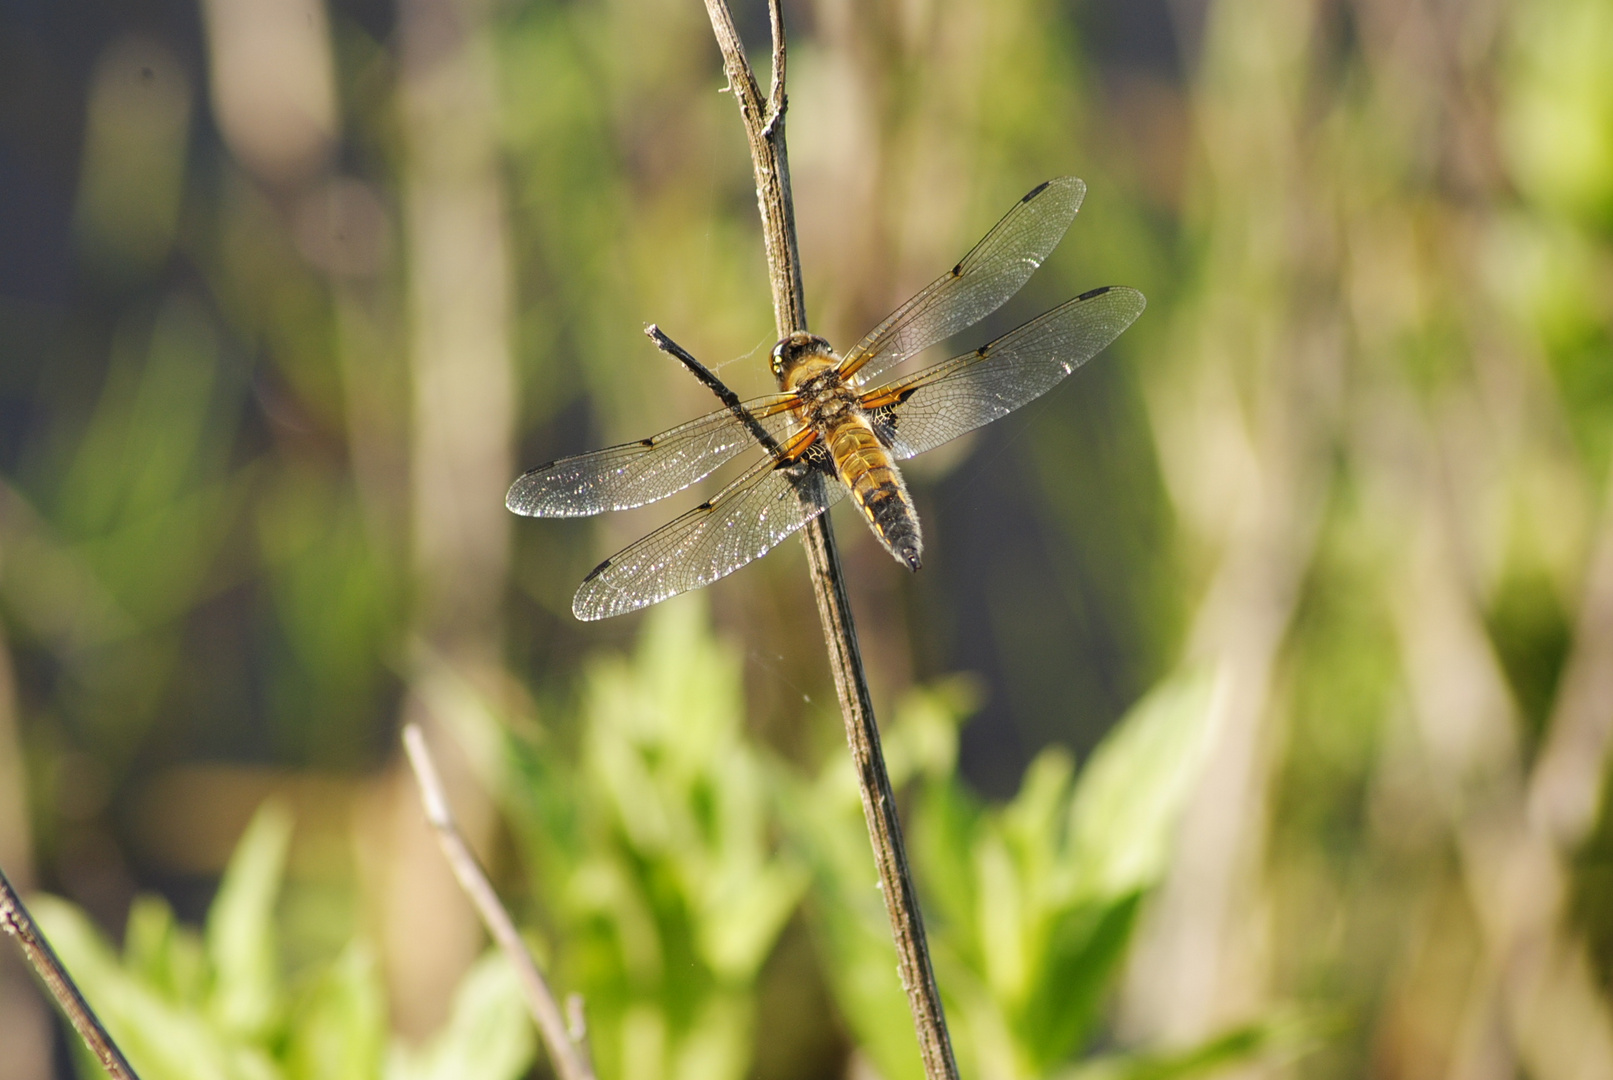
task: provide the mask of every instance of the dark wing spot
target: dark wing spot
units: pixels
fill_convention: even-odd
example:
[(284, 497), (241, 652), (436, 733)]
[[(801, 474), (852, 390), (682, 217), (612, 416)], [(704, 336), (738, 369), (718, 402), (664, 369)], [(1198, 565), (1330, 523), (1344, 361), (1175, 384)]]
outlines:
[(1035, 187), (1022, 198), (1021, 202), (1027, 202), (1033, 199), (1049, 186), (1051, 180), (1043, 182)]
[(905, 389), (901, 392), (895, 404), (899, 404), (905, 402), (915, 393), (918, 388), (916, 385)]
[(655, 440), (651, 438), (645, 438), (640, 440), (640, 444), (645, 447), (653, 447), (655, 444)]
[(961, 276), (962, 268), (961, 262), (952, 267), (951, 276), (955, 278)]
[(895, 436), (898, 424), (898, 419), (894, 412), (892, 404), (881, 407), (870, 414), (870, 421), (876, 436), (885, 447), (890, 447)]
[(583, 580), (584, 585), (598, 576), (612, 564), (613, 559), (606, 559), (587, 574)]
[(1108, 286), (1104, 286), (1089, 290), (1079, 295), (1076, 299), (1079, 301), (1084, 301), (1104, 294), (1110, 291), (1114, 287)]
[(695, 507), (695, 511), (709, 511), (712, 507), (712, 502), (708, 500)]

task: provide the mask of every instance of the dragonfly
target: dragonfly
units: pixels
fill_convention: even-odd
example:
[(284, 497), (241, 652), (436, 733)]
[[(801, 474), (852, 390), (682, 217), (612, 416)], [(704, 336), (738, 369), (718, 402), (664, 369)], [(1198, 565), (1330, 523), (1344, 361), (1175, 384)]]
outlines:
[(761, 556), (849, 494), (880, 543), (903, 565), (916, 572), (922, 561), (922, 535), (917, 514), (897, 464), (1013, 412), (1046, 392), (1116, 339), (1145, 310), (1145, 297), (1135, 289), (1116, 285), (1091, 289), (969, 352), (881, 383), (879, 379), (910, 358), (979, 322), (1016, 294), (1059, 243), (1078, 211), (1086, 190), (1082, 180), (1063, 176), (1035, 186), (955, 265), (903, 304), (842, 356), (818, 335), (798, 331), (776, 343), (770, 361), (780, 392), (742, 402), (729, 391), (726, 407), (653, 436), (544, 464), (521, 475), (509, 490), (505, 505), (518, 515), (575, 518), (645, 505), (685, 490), (742, 453), (761, 451), (756, 460), (720, 492), (599, 564), (583, 581), (574, 598), (573, 614), (584, 621), (619, 616), (718, 580)]

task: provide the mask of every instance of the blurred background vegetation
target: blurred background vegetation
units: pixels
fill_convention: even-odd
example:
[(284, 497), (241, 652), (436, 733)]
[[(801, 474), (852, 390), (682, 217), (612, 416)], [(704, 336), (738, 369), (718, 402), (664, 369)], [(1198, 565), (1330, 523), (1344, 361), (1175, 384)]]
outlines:
[[(640, 336), (655, 320), (742, 392), (764, 391), (771, 322), (748, 158), (703, 9), (693, 0), (15, 0), (0, 13), (0, 866), (39, 895), (42, 918), (147, 1077), (545, 1076), (520, 1009), (427, 835), (396, 745), (401, 722), (420, 720), (443, 759), (461, 816), (561, 989), (587, 996), (602, 1077), (911, 1078), (917, 1065), (797, 547), (643, 616), (581, 626), (568, 603), (587, 568), (698, 496), (592, 522), (516, 522), (501, 495), (522, 467), (662, 429), (711, 408), (709, 396)], [(966, 345), (1099, 283), (1141, 287), (1151, 307), (1130, 333), (1053, 395), (908, 470), (929, 540), (923, 573), (902, 574), (852, 517), (840, 518), (844, 556), (966, 1076), (1613, 1077), (1613, 814), (1605, 797), (1613, 713), (1613, 8), (1603, 0), (1080, 0), (787, 2), (793, 178), (813, 327), (842, 347), (964, 251), (1029, 186), (1058, 173), (1085, 177), (1087, 205), (1049, 265)], [(0, 955), (0, 1078), (42, 1080), (74, 1066), (19, 962)], [(748, 0), (737, 11), (749, 42), (765, 43), (765, 9)]]

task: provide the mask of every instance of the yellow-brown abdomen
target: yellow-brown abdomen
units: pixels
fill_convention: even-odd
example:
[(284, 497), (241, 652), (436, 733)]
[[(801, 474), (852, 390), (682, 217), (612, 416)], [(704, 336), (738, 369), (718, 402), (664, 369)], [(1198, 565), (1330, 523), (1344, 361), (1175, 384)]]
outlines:
[(921, 566), (922, 542), (917, 516), (901, 475), (864, 415), (854, 414), (846, 417), (833, 427), (825, 441), (840, 479), (845, 483), (876, 536), (898, 561), (915, 571)]

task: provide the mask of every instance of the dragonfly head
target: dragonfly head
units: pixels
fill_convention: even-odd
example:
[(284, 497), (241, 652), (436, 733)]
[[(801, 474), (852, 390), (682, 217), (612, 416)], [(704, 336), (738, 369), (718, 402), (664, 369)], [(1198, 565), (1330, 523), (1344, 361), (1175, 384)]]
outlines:
[(801, 331), (797, 331), (779, 341), (771, 353), (771, 369), (782, 388), (789, 388), (801, 381), (802, 367), (814, 361), (820, 361), (812, 367), (822, 366), (822, 361), (833, 356), (829, 342), (820, 336)]

